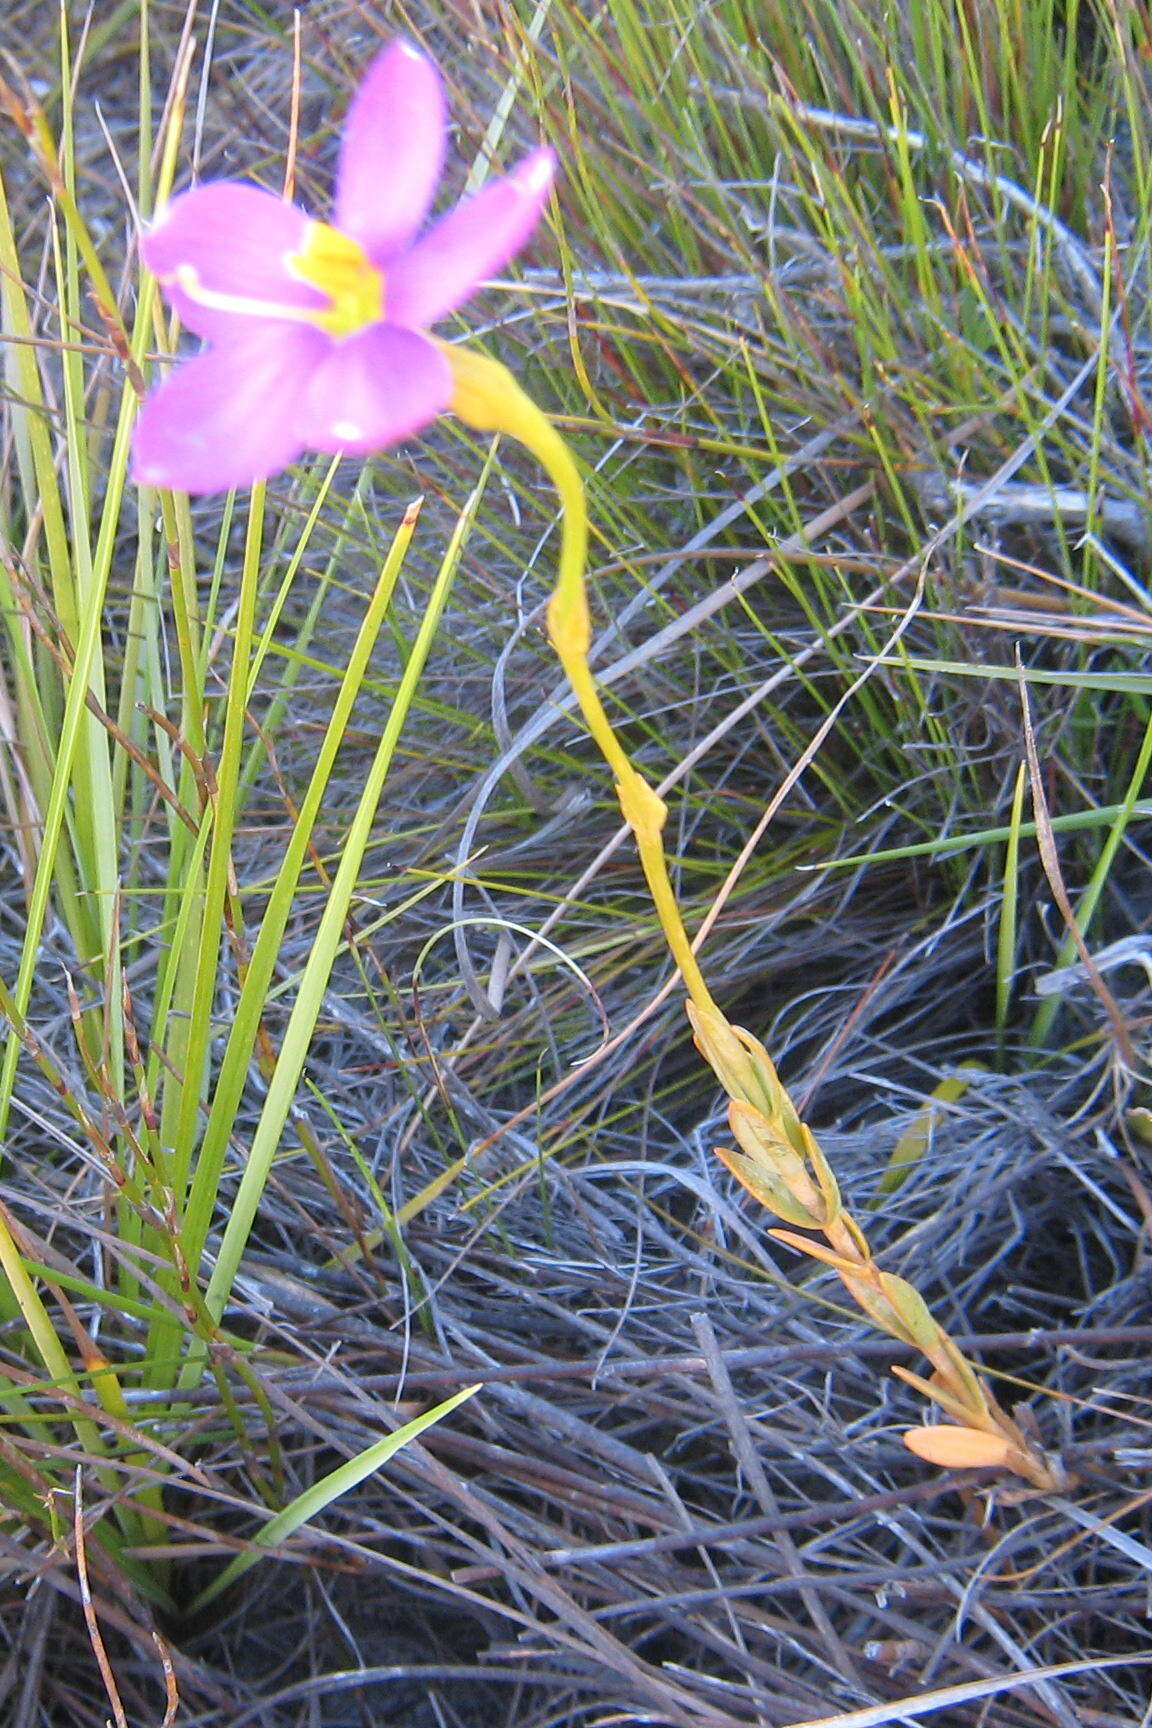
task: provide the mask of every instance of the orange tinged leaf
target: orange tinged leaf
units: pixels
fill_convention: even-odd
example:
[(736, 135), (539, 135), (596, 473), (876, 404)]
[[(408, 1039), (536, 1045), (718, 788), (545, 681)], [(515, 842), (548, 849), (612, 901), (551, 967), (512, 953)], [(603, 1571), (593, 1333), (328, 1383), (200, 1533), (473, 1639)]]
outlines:
[(957, 1468), (1006, 1465), (1014, 1449), (1009, 1439), (971, 1428), (940, 1424), (927, 1425), (905, 1432), (902, 1437), (905, 1445), (915, 1454), (926, 1461), (945, 1468)]

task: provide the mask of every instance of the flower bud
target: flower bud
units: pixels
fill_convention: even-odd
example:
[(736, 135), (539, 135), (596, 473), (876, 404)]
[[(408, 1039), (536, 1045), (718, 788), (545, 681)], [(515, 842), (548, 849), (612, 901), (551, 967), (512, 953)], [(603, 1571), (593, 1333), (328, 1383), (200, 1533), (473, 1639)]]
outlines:
[(826, 1222), (826, 1204), (820, 1188), (809, 1173), (804, 1160), (781, 1131), (758, 1110), (738, 1098), (729, 1107), (729, 1124), (741, 1150), (741, 1154), (720, 1152), (719, 1156), (748, 1190), (770, 1210), (788, 1222), (803, 1228), (818, 1229)]

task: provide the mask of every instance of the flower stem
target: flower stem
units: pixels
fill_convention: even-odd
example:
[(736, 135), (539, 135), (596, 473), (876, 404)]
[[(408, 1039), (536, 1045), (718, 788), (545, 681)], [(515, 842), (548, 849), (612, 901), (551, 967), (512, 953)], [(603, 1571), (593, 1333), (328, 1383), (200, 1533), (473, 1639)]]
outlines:
[(662, 836), (667, 810), (662, 799), (636, 769), (612, 728), (588, 664), (591, 630), (586, 588), (588, 526), (584, 487), (571, 453), (556, 429), (502, 365), (468, 348), (443, 346), (443, 351), (453, 372), (456, 388), (451, 408), (477, 431), (499, 431), (514, 437), (540, 461), (557, 490), (563, 509), (559, 577), (547, 611), (548, 634), (574, 693), (587, 727), (614, 775), (620, 808), (634, 837), (649, 891), (670, 951), (693, 1003), (704, 1012), (717, 1012), (685, 928), (669, 876)]
[(717, 1148), (718, 1156), (747, 1189), (780, 1219), (823, 1237), (827, 1246), (791, 1230), (773, 1229), (772, 1236), (834, 1268), (861, 1309), (880, 1330), (919, 1349), (933, 1366), (932, 1380), (896, 1370), (961, 1425), (941, 1442), (935, 1429), (916, 1429), (907, 1444), (922, 1457), (945, 1464), (961, 1457), (1003, 1465), (1043, 1490), (1058, 1485), (1059, 1475), (986, 1389), (977, 1373), (933, 1317), (914, 1286), (877, 1266), (862, 1230), (843, 1205), (835, 1178), (811, 1130), (802, 1122), (762, 1043), (729, 1023), (713, 1001), (688, 938), (671, 883), (661, 836), (667, 813), (664, 802), (637, 770), (611, 727), (588, 662), (591, 634), (585, 572), (589, 531), (584, 490), (576, 464), (558, 432), (503, 366), (470, 349), (441, 345), (455, 382), (452, 410), (478, 431), (508, 433), (535, 455), (556, 486), (563, 509), (559, 577), (547, 610), (549, 635), (591, 733), (614, 775), (621, 810), (632, 832), (662, 930), (691, 999), (688, 1009), (698, 1048), (730, 1096), (729, 1121), (739, 1152)]

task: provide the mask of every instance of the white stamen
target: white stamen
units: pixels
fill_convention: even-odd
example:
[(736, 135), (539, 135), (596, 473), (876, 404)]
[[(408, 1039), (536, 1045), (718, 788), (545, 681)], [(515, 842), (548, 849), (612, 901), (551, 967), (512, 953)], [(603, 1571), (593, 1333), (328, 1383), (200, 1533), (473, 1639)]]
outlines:
[(342, 420), (333, 423), (331, 429), (334, 436), (348, 443), (360, 441), (364, 436), (364, 431), (362, 427), (352, 421)]
[(165, 285), (174, 284), (195, 303), (209, 309), (240, 315), (312, 324), (316, 324), (316, 311), (300, 306), (291, 306), (210, 289), (204, 286), (195, 266), (185, 263), (177, 266), (171, 274), (160, 278)]
[(522, 184), (526, 190), (535, 192), (550, 185), (554, 177), (554, 167), (552, 161), (545, 157), (541, 157), (523, 177)]

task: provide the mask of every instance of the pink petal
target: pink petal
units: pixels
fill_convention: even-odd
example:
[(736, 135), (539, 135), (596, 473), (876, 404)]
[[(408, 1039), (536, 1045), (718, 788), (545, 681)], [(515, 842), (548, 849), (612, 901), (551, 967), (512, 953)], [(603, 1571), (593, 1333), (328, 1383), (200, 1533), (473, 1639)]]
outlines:
[(189, 329), (204, 337), (219, 341), (242, 335), (248, 319), (242, 314), (204, 307), (176, 281), (179, 270), (192, 270), (205, 291), (291, 308), (321, 308), (327, 303), (323, 293), (289, 274), (285, 258), (302, 248), (310, 219), (295, 206), (255, 186), (233, 181), (209, 182), (175, 198), (161, 212), (140, 243), (143, 260), (164, 285), (167, 296)]
[(492, 182), (440, 220), (407, 254), (393, 261), (386, 272), (386, 307), (389, 320), (417, 328), (426, 328), (461, 304), (481, 282), (500, 269), (523, 246), (539, 220), (554, 179), (556, 164), (552, 151), (543, 148), (530, 154), (508, 177)]
[(131, 469), (136, 483), (204, 494), (250, 485), (282, 470), (306, 447), (297, 411), (313, 374), (332, 345), (323, 333), (311, 327), (269, 323), (245, 331), (244, 336), (183, 362), (148, 397), (137, 420)]
[(297, 419), (307, 448), (363, 454), (384, 448), (423, 428), (447, 408), (453, 388), (448, 366), (437, 346), (416, 332), (383, 323), (333, 345), (323, 362), (312, 374)]
[(347, 114), (339, 159), (334, 224), (360, 243), (377, 264), (406, 247), (424, 221), (438, 183), (445, 149), (447, 117), (442, 81), (435, 64), (402, 38), (381, 52), (370, 66)]

